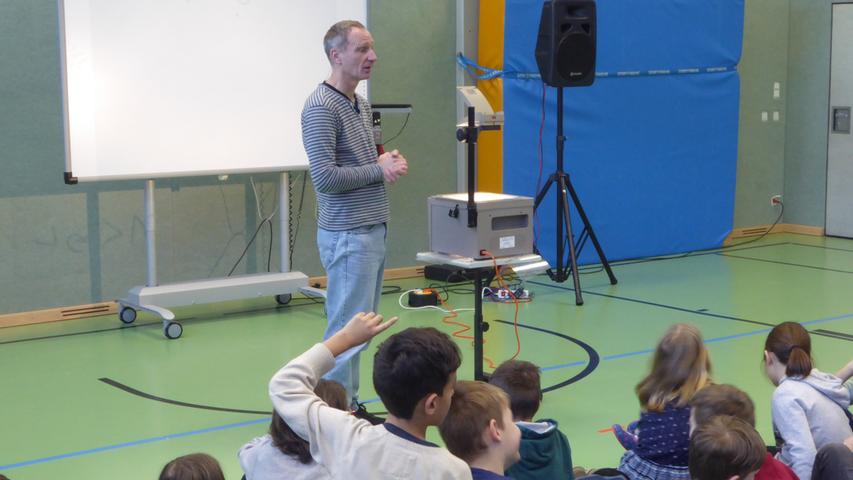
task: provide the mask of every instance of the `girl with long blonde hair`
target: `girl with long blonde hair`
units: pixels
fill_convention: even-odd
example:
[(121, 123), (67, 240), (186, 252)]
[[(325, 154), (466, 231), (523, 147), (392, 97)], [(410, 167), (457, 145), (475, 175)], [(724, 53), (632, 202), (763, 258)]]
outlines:
[(695, 326), (679, 323), (670, 327), (658, 343), (653, 358), (650, 372), (635, 388), (641, 407), (641, 415), (636, 427), (636, 434), (622, 431), (620, 426), (614, 424), (614, 431), (622, 444), (628, 449), (622, 458), (619, 469), (633, 479), (689, 480), (688, 459), (690, 409), (688, 403), (696, 392), (711, 383), (711, 362), (700, 332)]

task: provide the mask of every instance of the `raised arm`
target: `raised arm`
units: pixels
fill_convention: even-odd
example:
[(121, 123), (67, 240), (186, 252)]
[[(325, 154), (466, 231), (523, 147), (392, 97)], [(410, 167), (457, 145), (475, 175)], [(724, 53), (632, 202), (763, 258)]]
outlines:
[(396, 316), (384, 323), (381, 315), (359, 313), (342, 329), (323, 343), (316, 344), (306, 352), (289, 362), (274, 375), (269, 384), (269, 394), (275, 410), (295, 433), (309, 442), (312, 457), (332, 471), (336, 471), (335, 460), (342, 451), (347, 451), (352, 443), (370, 423), (357, 419), (347, 412), (330, 407), (313, 392), (319, 378), (334, 366), (334, 357), (350, 348), (361, 344), (393, 325), (397, 321)]
[(853, 375), (853, 360), (852, 360), (839, 370), (835, 375), (840, 378), (843, 383), (848, 381)]

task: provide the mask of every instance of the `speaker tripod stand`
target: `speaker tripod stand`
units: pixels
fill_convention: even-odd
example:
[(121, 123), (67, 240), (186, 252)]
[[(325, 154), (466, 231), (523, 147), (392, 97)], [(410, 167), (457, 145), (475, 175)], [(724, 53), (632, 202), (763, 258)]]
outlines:
[[(587, 238), (591, 240), (612, 285), (617, 284), (617, 280), (613, 272), (577, 194), (573, 187), (569, 176), (564, 169), (564, 149), (565, 137), (563, 131), (563, 87), (557, 87), (557, 144), (556, 171), (550, 175), (545, 184), (535, 197), (534, 206), (534, 211), (536, 211), (552, 186), (556, 186), (556, 266), (546, 272), (552, 280), (559, 283), (566, 281), (570, 271), (573, 279), (576, 301), (576, 305), (583, 305), (583, 300), (577, 263), (577, 256), (585, 245)], [(573, 235), (570, 208), (568, 200), (569, 195), (585, 227), (575, 243)], [(564, 239), (568, 243), (569, 257), (569, 263), (564, 266)], [(539, 254), (538, 247), (535, 252)]]

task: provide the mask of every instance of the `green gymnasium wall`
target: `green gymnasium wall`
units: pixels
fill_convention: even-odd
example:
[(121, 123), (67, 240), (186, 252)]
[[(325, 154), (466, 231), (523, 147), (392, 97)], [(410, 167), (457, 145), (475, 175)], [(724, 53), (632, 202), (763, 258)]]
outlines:
[[(90, 183), (67, 187), (62, 181), (64, 166), (62, 135), (56, 0), (0, 0), (0, 314), (110, 300), (124, 296), (128, 288), (146, 282), (142, 181)], [(369, 25), (374, 35), (380, 59), (371, 85), (372, 101), (382, 103), (410, 103), (415, 107), (407, 126), (392, 146), (400, 149), (410, 161), (410, 174), (391, 188), (392, 217), (387, 268), (413, 265), (415, 252), (426, 249), (426, 196), (452, 191), (455, 186), (455, 3), (451, 0), (425, 2), (374, 0), (369, 2)], [(224, 276), (236, 261), (259, 222), (248, 176), (232, 176), (224, 183), (213, 177), (158, 181), (156, 193), (158, 276), (161, 283)], [(309, 182), (294, 251), (293, 267), (310, 275), (322, 275), (314, 241), (315, 223), (313, 192)], [(265, 228), (236, 273), (265, 271), (270, 236)], [(255, 175), (265, 216), (276, 206), (278, 175)], [(401, 127), (404, 117), (387, 116), (384, 121), (386, 139)], [(292, 176), (294, 209), (300, 201), (301, 174)], [(278, 232), (276, 227), (271, 267), (278, 269)], [(321, 44), (323, 32), (318, 32), (317, 53), (322, 56)]]
[(826, 0), (790, 0), (790, 9), (788, 61), (789, 66), (788, 121), (786, 125), (785, 168), (786, 222), (824, 227), (825, 223), (826, 177), (830, 64), (831, 18), (832, 3), (843, 3)]
[[(66, 186), (62, 182), (63, 163), (60, 111), (56, 5), (55, 0), (0, 0), (0, 314), (110, 300), (123, 296), (128, 288), (145, 282), (144, 233), (142, 227), (142, 182), (111, 182)], [(824, 226), (826, 138), (831, 0), (746, 0), (743, 58), (740, 67), (742, 90), (735, 228), (772, 223), (776, 211), (768, 205), (771, 194), (784, 193), (786, 212), (783, 222)], [(392, 216), (387, 267), (414, 266), (414, 253), (427, 248), (426, 196), (452, 191), (456, 186), (455, 95), (455, 1), (369, 0), (369, 21), (380, 59), (371, 84), (374, 103), (411, 103), (415, 109), (403, 134), (390, 146), (399, 148), (410, 160), (410, 175), (391, 188)], [(226, 275), (258, 224), (253, 192), (247, 176), (233, 176), (225, 182), (204, 178), (159, 181), (156, 194), (158, 223), (158, 265), (160, 282), (169, 282)], [(322, 274), (314, 243), (314, 197), (309, 183), (294, 249), (293, 267), (311, 275)], [(265, 229), (237, 273), (265, 271), (269, 233)], [(275, 175), (255, 176), (265, 213), (275, 208), (277, 179)], [(404, 117), (385, 116), (384, 124), (386, 139), (400, 128)], [(301, 176), (293, 175), (293, 207), (299, 204)], [(781, 82), (781, 99), (771, 98), (774, 81)], [(276, 229), (272, 265), (278, 266)], [(761, 111), (769, 111), (770, 121), (761, 123)], [(780, 122), (772, 122), (772, 111), (780, 111)]]
[[(770, 205), (769, 200), (773, 194), (783, 194), (784, 184), (785, 128), (786, 114), (788, 19), (788, 2), (777, 0), (746, 0), (744, 16), (744, 39), (742, 59), (738, 69), (741, 76), (741, 89), (737, 179), (734, 224), (736, 228), (772, 223), (778, 215), (778, 210)], [(779, 99), (773, 99), (773, 82), (780, 82), (781, 94)], [(772, 121), (772, 111), (780, 112), (779, 122)], [(762, 122), (761, 112), (768, 112), (768, 122)]]
[[(832, 3), (842, 3), (831, 0), (747, 0), (743, 60), (741, 64), (742, 84), (740, 141), (735, 220), (735, 227), (769, 224), (776, 218), (775, 210), (769, 206), (769, 196), (779, 192), (784, 195), (785, 208), (784, 223), (823, 227), (825, 223), (825, 212), (829, 79)], [(762, 110), (780, 110), (781, 123), (762, 123), (759, 116)], [(772, 100), (772, 82), (782, 79), (782, 98), (778, 101)]]

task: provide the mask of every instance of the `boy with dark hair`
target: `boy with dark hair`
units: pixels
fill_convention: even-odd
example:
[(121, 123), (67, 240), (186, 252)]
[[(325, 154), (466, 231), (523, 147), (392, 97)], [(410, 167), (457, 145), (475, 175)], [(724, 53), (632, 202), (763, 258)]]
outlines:
[(224, 475), (218, 461), (213, 457), (204, 453), (195, 453), (178, 457), (174, 459), (165, 465), (160, 473), (159, 480), (193, 480), (197, 479), (206, 480), (224, 480)]
[(719, 415), (698, 426), (691, 437), (689, 451), (689, 472), (693, 480), (752, 480), (762, 465), (766, 451), (763, 441), (754, 428), (742, 419), (726, 415)]
[(334, 366), (336, 356), (371, 339), (395, 323), (396, 317), (384, 322), (382, 316), (372, 313), (357, 313), (344, 327), (329, 338), (291, 361), (276, 373), (269, 385), (270, 397), (277, 412), (294, 431), (309, 442), (311, 455), (316, 462), (325, 466), (333, 478), (454, 479), (472, 478), (467, 465), (444, 449), (425, 440), (427, 427), (441, 424), (447, 414), (454, 391), (457, 370), (461, 362), (458, 348), (447, 335), (432, 328), (410, 328), (391, 336), (380, 345), (375, 355), (374, 385), (389, 414), (385, 424), (375, 425), (327, 405), (315, 394), (314, 389), (320, 377)]
[[(694, 431), (697, 427), (705, 424), (712, 418), (719, 415), (727, 415), (739, 418), (754, 427), (755, 423), (754, 404), (748, 395), (733, 385), (716, 384), (707, 386), (695, 394), (690, 401), (691, 410), (690, 421), (690, 431)], [(755, 477), (756, 480), (798, 480), (796, 474), (787, 466), (773, 457), (770, 453), (765, 451), (764, 460), (758, 473)]]
[(517, 480), (550, 479), (573, 479), (573, 470), (570, 445), (565, 435), (559, 431), (557, 421), (550, 419), (543, 419), (533, 422), (542, 400), (541, 383), (539, 368), (531, 362), (511, 360), (503, 363), (495, 370), (489, 379), (489, 383), (502, 389), (509, 397), (513, 420), (521, 431), (520, 454), (520, 461), (506, 471), (506, 475)]
[(507, 395), (499, 388), (484, 382), (476, 381), (459, 381), (457, 385), (450, 405), (450, 409), (439, 428), (442, 437), (449, 451), (469, 464), (473, 480), (493, 480), (508, 479), (503, 474), (510, 466), (519, 460), (518, 452), (521, 433), (512, 420), (512, 416)]

